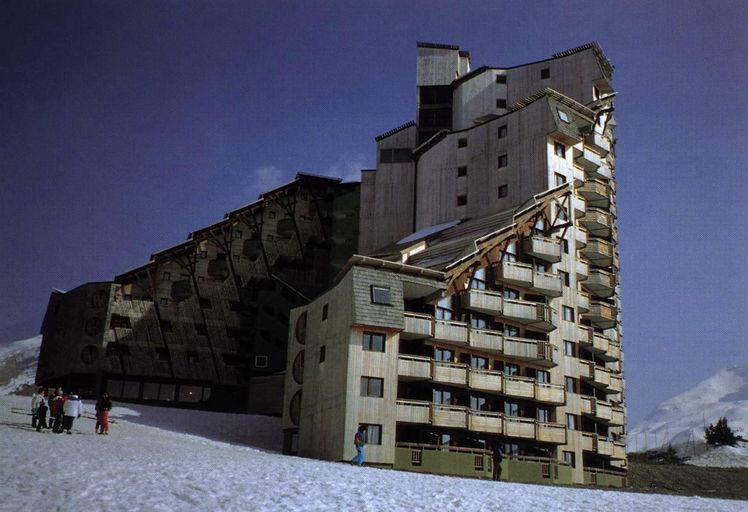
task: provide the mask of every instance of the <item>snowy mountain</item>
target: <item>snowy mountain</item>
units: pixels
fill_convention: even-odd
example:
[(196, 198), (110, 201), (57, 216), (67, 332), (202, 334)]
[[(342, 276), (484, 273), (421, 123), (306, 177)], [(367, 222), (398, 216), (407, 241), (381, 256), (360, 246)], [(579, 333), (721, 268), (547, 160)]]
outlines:
[(669, 443), (683, 447), (703, 444), (704, 428), (722, 416), (728, 418), (728, 424), (736, 434), (748, 437), (748, 366), (737, 366), (724, 369), (685, 392), (661, 403), (648, 416), (628, 432), (628, 450), (632, 452), (663, 447)]
[(15, 341), (9, 344), (0, 346), (0, 395), (17, 394), (30, 394), (33, 387), (42, 336), (40, 335), (32, 338)]

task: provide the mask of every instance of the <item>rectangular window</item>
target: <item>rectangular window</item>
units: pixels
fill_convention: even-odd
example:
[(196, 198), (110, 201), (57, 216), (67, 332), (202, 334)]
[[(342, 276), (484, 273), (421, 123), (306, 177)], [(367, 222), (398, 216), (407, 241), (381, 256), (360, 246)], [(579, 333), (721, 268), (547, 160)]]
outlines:
[(395, 148), (393, 149), (384, 149), (380, 150), (380, 163), (403, 163), (411, 161), (411, 150), (407, 148)]
[(457, 176), (459, 177), (463, 177), (467, 175), (467, 166), (461, 166), (457, 168)]
[(324, 321), (328, 318), (329, 304), (324, 304), (322, 310), (322, 320)]
[(566, 356), (568, 356), (575, 357), (576, 355), (575, 347), (575, 343), (571, 341), (567, 340), (564, 340), (564, 352)]
[(452, 362), (454, 359), (454, 351), (435, 347), (434, 350), (434, 359), (437, 361)]
[(276, 217), (276, 212), (271, 210), (269, 211), (268, 212), (268, 218), (271, 219), (275, 219)]
[(271, 234), (267, 234), (266, 236), (266, 240), (268, 241), (272, 241), (274, 240), (274, 236)]
[(473, 410), (485, 410), (487, 401), (484, 397), (471, 396), (470, 399), (470, 408)]
[(166, 298), (160, 298), (159, 300), (159, 304), (162, 305), (168, 305), (168, 299)]
[(234, 238), (237, 239), (241, 239), (243, 235), (242, 231), (240, 230), (235, 230), (234, 233)]
[(444, 297), (439, 300), (436, 306), (436, 319), (451, 320), (453, 316), (452, 303), (452, 296)]
[(324, 345), (320, 347), (319, 352), (319, 363), (323, 363), (325, 361), (326, 355), (326, 345)]
[(572, 377), (565, 376), (565, 388), (566, 392), (571, 393), (575, 393), (576, 391), (576, 380)]
[(541, 68), (540, 77), (542, 79), (546, 79), (550, 78), (550, 69), (548, 68), (543, 68), (542, 70)]
[(203, 251), (205, 250), (201, 251), (200, 251), (198, 255), (200, 259), (206, 259), (207, 257), (207, 251)]
[(170, 272), (164, 272), (163, 275), (162, 279), (165, 281), (169, 281), (171, 277), (171, 276)]
[(498, 127), (498, 139), (501, 139), (506, 137), (507, 133), (507, 125), (503, 125)]
[(572, 468), (576, 467), (575, 464), (575, 453), (573, 452), (567, 451), (563, 451), (563, 461), (569, 464)]
[(563, 285), (567, 287), (570, 286), (570, 275), (568, 272), (562, 271), (558, 271), (560, 277), (561, 277)]
[(555, 173), (555, 185), (558, 186), (565, 184), (567, 181), (567, 177), (559, 173)]
[(203, 282), (205, 281), (205, 277), (203, 276), (197, 276), (197, 281), (199, 282)]
[(164, 348), (156, 348), (155, 351), (156, 359), (159, 361), (167, 361), (169, 360), (169, 356), (168, 351)]
[(508, 185), (500, 185), (498, 189), (498, 198), (502, 198), (507, 197), (508, 193)]
[(385, 335), (381, 333), (369, 332), (363, 332), (363, 344), (362, 346), (364, 350), (380, 352), (385, 352)]
[(391, 305), (390, 289), (391, 288), (373, 285), (371, 287), (371, 303), (376, 304), (387, 305)]
[(566, 239), (562, 239), (561, 241), (563, 253), (565, 254), (569, 254), (569, 241)]
[(574, 309), (570, 307), (566, 306), (563, 306), (563, 320), (567, 321), (574, 322)]
[(474, 456), (474, 467), (475, 471), (484, 471), (484, 456), (481, 454), (477, 454), (475, 455)]
[(124, 296), (124, 300), (127, 301), (132, 301), (132, 295), (130, 294), (125, 294)]
[(125, 328), (129, 329), (132, 328), (130, 319), (128, 316), (113, 314), (112, 313), (110, 321), (110, 328)]
[(254, 366), (257, 368), (267, 368), (268, 366), (269, 360), (268, 356), (264, 355), (255, 355), (254, 362)]
[(467, 204), (467, 196), (465, 195), (458, 195), (457, 198), (457, 206), (463, 206)]
[(444, 390), (435, 389), (433, 392), (433, 401), (435, 404), (448, 405), (452, 405), (452, 395), (450, 391)]
[(515, 417), (519, 416), (519, 405), (513, 402), (505, 401), (504, 404), (504, 413), (506, 416)]
[(467, 147), (468, 143), (468, 142), (467, 138), (458, 138), (457, 144), (458, 148), (462, 148)]
[(537, 381), (540, 383), (550, 383), (550, 373), (549, 371), (541, 370), (537, 370), (536, 375)]
[(507, 75), (503, 74), (499, 74), (501, 75), (496, 75), (496, 83), (499, 84), (506, 84), (507, 82)]
[(199, 298), (199, 304), (200, 308), (205, 309), (212, 309), (212, 303), (210, 299), (206, 298)]
[(504, 368), (504, 374), (510, 376), (518, 376), (520, 372), (520, 369), (518, 365), (510, 363), (505, 363)]
[(498, 157), (498, 168), (503, 168), (507, 166), (508, 164), (508, 158), (507, 154), (503, 154)]
[(503, 291), (503, 297), (506, 299), (516, 300), (519, 299), (519, 291), (511, 288), (505, 287)]
[(565, 159), (565, 154), (566, 146), (563, 144), (559, 142), (554, 142), (554, 154), (558, 157)]
[(499, 109), (506, 109), (507, 105), (507, 101), (508, 100), (499, 98), (500, 99), (496, 99), (496, 108)]
[(551, 414), (549, 409), (544, 407), (538, 407), (537, 410), (537, 421), (547, 423), (551, 421)]
[(567, 113), (565, 111), (558, 109), (557, 108), (557, 112), (560, 120), (568, 124), (569, 122), (570, 124), (570, 120)]
[(471, 358), (471, 368), (478, 369), (488, 369), (488, 359), (484, 357), (472, 355)]
[(202, 335), (206, 336), (208, 333), (207, 328), (205, 324), (195, 324), (195, 326), (194, 327), (197, 335)]
[(173, 327), (171, 321), (165, 320), (161, 320), (160, 323), (161, 331), (165, 333), (169, 333), (173, 332)]
[(360, 424), (359, 427), (365, 427), (364, 434), (364, 443), (371, 445), (382, 445), (382, 425), (372, 424)]
[(567, 429), (572, 430), (576, 430), (576, 415), (566, 413), (566, 421)]
[(361, 377), (361, 396), (383, 398), (383, 379), (374, 377)]

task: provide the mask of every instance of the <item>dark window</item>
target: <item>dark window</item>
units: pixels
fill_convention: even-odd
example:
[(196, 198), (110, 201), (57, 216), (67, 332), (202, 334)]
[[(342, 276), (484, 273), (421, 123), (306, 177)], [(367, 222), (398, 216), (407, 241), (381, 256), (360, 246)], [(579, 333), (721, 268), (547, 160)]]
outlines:
[(131, 329), (131, 322), (129, 317), (121, 315), (112, 314), (110, 321), (110, 328), (126, 328)]
[(203, 276), (197, 276), (197, 281), (199, 282), (203, 282), (205, 281), (205, 277)]
[(537, 410), (537, 420), (540, 422), (546, 423), (551, 421), (551, 413), (549, 409), (545, 407), (538, 407)]
[(374, 377), (361, 377), (361, 396), (376, 397), (383, 398), (383, 379)]
[(266, 240), (268, 241), (272, 241), (274, 240), (274, 236), (270, 234), (267, 234), (266, 236)]
[(542, 68), (541, 71), (540, 75), (541, 79), (546, 79), (550, 78), (550, 69), (548, 68)]
[(208, 334), (207, 328), (205, 324), (195, 324), (195, 330), (198, 335), (204, 335), (204, 336)]
[(203, 309), (212, 309), (212, 303), (210, 299), (204, 298), (200, 298), (199, 301), (199, 306)]
[(324, 345), (320, 347), (319, 354), (319, 363), (323, 363), (325, 361), (326, 355), (326, 345)]
[(168, 352), (166, 349), (162, 348), (156, 348), (155, 351), (156, 356), (157, 360), (162, 361), (168, 361), (169, 357)]
[(570, 307), (567, 306), (563, 306), (563, 320), (573, 322), (574, 320), (574, 309)]
[(505, 109), (507, 106), (507, 100), (505, 99), (496, 99), (496, 108), (498, 108)]
[(575, 453), (573, 452), (567, 451), (563, 451), (563, 461), (567, 463), (573, 468), (575, 467)]
[(161, 331), (167, 333), (173, 332), (173, 329), (171, 321), (166, 320), (162, 320), (160, 321)]
[(566, 176), (563, 175), (558, 173), (555, 173), (555, 185), (558, 186), (565, 184), (567, 181)]
[(271, 210), (269, 211), (268, 212), (268, 218), (271, 219), (275, 219), (276, 217), (276, 212)]
[(563, 144), (559, 142), (554, 142), (554, 154), (559, 157), (561, 158), (565, 158), (565, 154), (566, 146)]
[(569, 241), (566, 239), (561, 239), (562, 249), (565, 254), (569, 254)]
[(380, 149), (380, 163), (405, 163), (411, 161), (411, 150), (408, 148), (392, 148), (388, 149)]
[(468, 142), (467, 138), (458, 138), (457, 144), (458, 146), (458, 148), (462, 148), (467, 147), (468, 143)]
[(239, 239), (241, 239), (243, 235), (242, 231), (240, 230), (235, 230), (234, 233), (234, 238)]
[(160, 298), (159, 300), (159, 304), (162, 305), (168, 305), (168, 299), (166, 298)]
[(363, 341), (362, 346), (364, 350), (380, 352), (385, 352), (385, 334), (381, 333), (367, 332), (363, 332)]
[(537, 370), (536, 375), (537, 381), (540, 383), (550, 383), (550, 373), (549, 371), (541, 370)]
[(171, 276), (170, 272), (164, 272), (163, 275), (162, 279), (165, 281), (169, 281), (171, 277)]
[(507, 136), (507, 125), (503, 125), (498, 128), (498, 138), (501, 139)]
[(565, 286), (570, 286), (570, 274), (567, 272), (563, 271), (559, 271), (559, 274), (561, 278), (564, 285)]
[(507, 166), (508, 164), (508, 158), (506, 154), (505, 154), (498, 156), (498, 168), (502, 168)]
[(207, 251), (200, 251), (198, 256), (199, 256), (200, 259), (206, 259), (207, 257)]
[(324, 304), (322, 310), (322, 319), (323, 321), (327, 319), (328, 317), (329, 306), (328, 304)]
[(130, 294), (125, 294), (124, 296), (124, 300), (127, 301), (131, 301), (132, 299), (132, 295)]
[(520, 369), (518, 365), (510, 363), (505, 363), (504, 366), (504, 373), (509, 376), (518, 376), (520, 372)]
[(365, 427), (364, 434), (364, 443), (372, 445), (382, 445), (382, 426), (375, 424), (360, 424), (359, 427)]
[(566, 356), (570, 356), (572, 357), (576, 356), (576, 347), (574, 342), (568, 340), (564, 340), (564, 352)]
[(576, 419), (575, 415), (571, 414), (566, 414), (566, 424), (568, 429), (571, 430), (576, 430)]
[(452, 103), (452, 89), (450, 85), (444, 86), (425, 86), (419, 87), (419, 96), (421, 105), (450, 104)]
[(573, 393), (577, 392), (576, 391), (576, 382), (575, 378), (566, 376), (565, 379), (565, 388), (566, 392)]
[(457, 197), (457, 206), (463, 206), (467, 204), (467, 196), (465, 195), (460, 195), (458, 196)]
[(500, 75), (496, 75), (496, 83), (499, 84), (506, 84), (507, 82), (507, 75), (501, 74)]
[(371, 287), (371, 302), (374, 304), (390, 305), (391, 303), (390, 289), (391, 288), (373, 285)]
[(470, 361), (471, 368), (478, 369), (488, 369), (488, 359), (484, 357), (473, 355), (471, 355), (471, 363)]
[(269, 360), (268, 356), (264, 355), (256, 355), (254, 359), (254, 366), (257, 368), (267, 368)]
[(503, 198), (507, 196), (508, 194), (508, 186), (506, 185), (500, 185), (498, 189), (498, 198)]
[(457, 168), (457, 175), (458, 177), (462, 177), (467, 175), (467, 166), (462, 166)]
[(434, 359), (438, 361), (453, 362), (454, 360), (454, 351), (447, 349), (438, 348), (434, 347)]

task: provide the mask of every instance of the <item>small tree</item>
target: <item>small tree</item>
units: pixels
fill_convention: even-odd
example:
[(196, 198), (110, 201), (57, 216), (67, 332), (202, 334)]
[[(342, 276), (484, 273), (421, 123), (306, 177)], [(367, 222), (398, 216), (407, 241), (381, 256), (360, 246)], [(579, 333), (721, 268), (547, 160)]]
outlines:
[(705, 439), (707, 444), (714, 446), (720, 446), (724, 445), (735, 446), (737, 442), (737, 439), (734, 433), (728, 425), (726, 417), (720, 417), (715, 426), (711, 424), (705, 429)]

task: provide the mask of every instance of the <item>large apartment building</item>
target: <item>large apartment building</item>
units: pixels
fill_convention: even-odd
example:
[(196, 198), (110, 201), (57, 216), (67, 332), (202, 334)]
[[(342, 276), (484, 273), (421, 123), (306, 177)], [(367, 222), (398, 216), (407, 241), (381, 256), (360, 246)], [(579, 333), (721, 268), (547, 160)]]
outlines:
[(377, 169), (362, 172), (360, 254), (350, 259), (328, 292), (291, 311), (283, 418), (286, 452), (330, 460), (349, 460), (354, 454), (353, 437), (359, 426), (366, 426), (368, 462), (407, 470), (485, 477), (491, 474), (491, 452), (500, 445), (506, 454), (503, 476), (511, 480), (621, 486), (626, 481), (625, 420), (617, 246), (612, 67), (596, 43), (555, 54), (551, 59), (513, 68), (482, 67), (470, 72), (469, 54), (453, 46), (418, 43), (418, 119), (377, 137)]
[(107, 390), (115, 399), (239, 412), (281, 413), (289, 313), (291, 308), (305, 303), (326, 288), (357, 247), (359, 183), (342, 183), (337, 179), (301, 173), (291, 182), (262, 194), (257, 201), (226, 214), (223, 220), (192, 232), (185, 243), (154, 253), (146, 264), (116, 276), (113, 282), (86, 284), (67, 292), (53, 291), (42, 327), (43, 338), (36, 380), (39, 385), (60, 386), (90, 397)]

